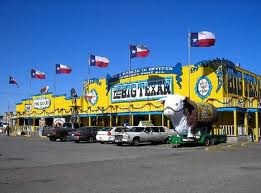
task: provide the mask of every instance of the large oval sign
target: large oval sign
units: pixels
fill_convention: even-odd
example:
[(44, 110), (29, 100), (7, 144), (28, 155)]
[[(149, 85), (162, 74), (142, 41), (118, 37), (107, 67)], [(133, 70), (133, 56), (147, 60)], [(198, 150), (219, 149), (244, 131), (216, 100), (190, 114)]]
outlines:
[(33, 108), (38, 109), (45, 109), (49, 107), (50, 107), (51, 103), (50, 99), (48, 98), (41, 97), (36, 99), (33, 101)]

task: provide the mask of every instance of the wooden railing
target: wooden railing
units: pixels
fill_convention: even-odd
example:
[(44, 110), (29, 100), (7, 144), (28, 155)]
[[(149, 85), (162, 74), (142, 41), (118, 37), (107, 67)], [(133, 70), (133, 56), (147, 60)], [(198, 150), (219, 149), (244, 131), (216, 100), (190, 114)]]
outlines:
[[(219, 125), (219, 127), (214, 127), (214, 129), (213, 130), (215, 135), (223, 135), (232, 136), (236, 136), (235, 130), (234, 129), (234, 125)], [(244, 136), (248, 134), (247, 129), (247, 128), (242, 126), (238, 126), (238, 131), (237, 129), (238, 136)]]

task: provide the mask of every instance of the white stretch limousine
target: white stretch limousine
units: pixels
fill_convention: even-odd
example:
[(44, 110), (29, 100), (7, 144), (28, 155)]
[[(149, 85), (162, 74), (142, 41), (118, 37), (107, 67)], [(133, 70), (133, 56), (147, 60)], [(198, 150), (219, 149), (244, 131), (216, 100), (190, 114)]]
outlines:
[(144, 142), (161, 143), (165, 143), (169, 140), (168, 139), (169, 136), (174, 134), (174, 131), (167, 128), (168, 127), (160, 126), (127, 126), (128, 128), (127, 132), (115, 135), (115, 143), (118, 145), (126, 144), (139, 145), (139, 144)]

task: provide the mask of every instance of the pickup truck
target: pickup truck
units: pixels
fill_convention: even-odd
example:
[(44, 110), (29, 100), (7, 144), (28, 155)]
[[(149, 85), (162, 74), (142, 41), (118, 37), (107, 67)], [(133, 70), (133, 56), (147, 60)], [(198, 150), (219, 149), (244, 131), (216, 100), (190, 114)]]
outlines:
[(50, 129), (49, 130), (46, 135), (47, 135), (48, 138), (49, 136), (50, 141), (57, 141), (55, 140), (60, 139), (60, 141), (64, 141), (63, 142), (67, 141), (67, 137), (68, 133), (74, 131), (79, 128), (84, 126), (84, 125), (80, 123), (76, 123), (66, 122), (60, 127), (54, 127)]

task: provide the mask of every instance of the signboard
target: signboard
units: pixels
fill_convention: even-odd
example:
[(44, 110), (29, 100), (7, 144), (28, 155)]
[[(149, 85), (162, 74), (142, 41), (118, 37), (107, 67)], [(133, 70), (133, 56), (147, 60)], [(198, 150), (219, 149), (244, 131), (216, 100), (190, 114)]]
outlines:
[(172, 78), (161, 78), (159, 79), (147, 80), (136, 82), (120, 84), (115, 84), (111, 89), (111, 99), (112, 103), (115, 102), (133, 101), (144, 100), (154, 100), (162, 97), (168, 94), (172, 94)]
[(96, 90), (94, 89), (93, 88), (90, 92), (85, 94), (85, 98), (91, 105), (95, 105), (97, 103), (98, 99), (98, 94)]
[(34, 99), (33, 102), (33, 108), (38, 109), (45, 109), (49, 107), (50, 107), (51, 103), (51, 100), (49, 98), (41, 97), (40, 98)]
[(196, 94), (202, 99), (203, 99), (207, 98), (210, 94), (212, 89), (212, 86), (211, 82), (207, 77), (203, 76), (200, 78), (199, 78), (196, 84), (195, 91), (196, 89)]
[(65, 118), (54, 118), (53, 121), (54, 125), (56, 126), (60, 125), (61, 127), (65, 121)]

